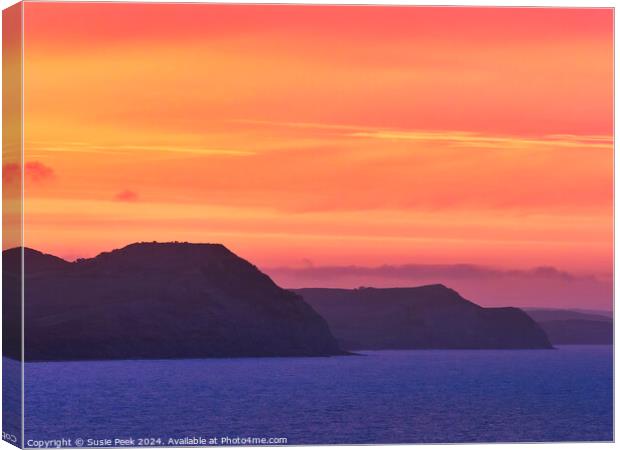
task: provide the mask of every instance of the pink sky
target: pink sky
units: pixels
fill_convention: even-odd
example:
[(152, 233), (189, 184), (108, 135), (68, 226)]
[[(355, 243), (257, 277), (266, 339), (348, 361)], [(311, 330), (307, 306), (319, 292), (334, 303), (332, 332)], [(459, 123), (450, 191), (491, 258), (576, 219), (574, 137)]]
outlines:
[(283, 286), (399, 286), (441, 281), (480, 303), (610, 308), (613, 259), (613, 9), (536, 8), (383, 7), (31, 2), (24, 4), (26, 224), (26, 245), (70, 259), (92, 255), (137, 241), (218, 242), (267, 271)]

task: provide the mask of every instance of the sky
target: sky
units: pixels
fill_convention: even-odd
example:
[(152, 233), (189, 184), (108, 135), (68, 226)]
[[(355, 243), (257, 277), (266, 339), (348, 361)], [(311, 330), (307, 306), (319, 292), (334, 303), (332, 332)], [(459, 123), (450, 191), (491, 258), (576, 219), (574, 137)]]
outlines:
[(441, 282), (483, 305), (612, 308), (613, 67), (612, 9), (395, 7), (54, 3), (32, 3), (24, 4), (24, 97), (25, 245), (69, 259), (90, 256), (137, 241), (218, 242), (260, 267), (283, 287), (405, 286)]

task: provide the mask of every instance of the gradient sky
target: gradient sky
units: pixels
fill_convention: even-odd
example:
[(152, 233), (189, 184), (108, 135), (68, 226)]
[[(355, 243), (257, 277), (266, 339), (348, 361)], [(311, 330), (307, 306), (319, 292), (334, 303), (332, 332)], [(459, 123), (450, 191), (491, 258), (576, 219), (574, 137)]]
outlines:
[(479, 303), (610, 308), (612, 300), (613, 66), (612, 9), (555, 9), (304, 6), (25, 3), (25, 245), (73, 260), (140, 240), (220, 242), (269, 273), (283, 286), (388, 286), (443, 282)]

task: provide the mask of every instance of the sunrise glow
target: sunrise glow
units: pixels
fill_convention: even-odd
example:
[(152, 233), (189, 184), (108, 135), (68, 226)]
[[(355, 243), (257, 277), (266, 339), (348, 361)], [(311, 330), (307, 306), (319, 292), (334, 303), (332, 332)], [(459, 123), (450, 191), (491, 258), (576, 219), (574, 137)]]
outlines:
[[(611, 9), (467, 8), (70, 3), (25, 3), (25, 95), (25, 245), (69, 259), (88, 256), (137, 241), (219, 242), (260, 267), (284, 287), (359, 285), (363, 271), (377, 287), (443, 281), (483, 304), (549, 305), (606, 308), (611, 307), (613, 146), (613, 13)], [(538, 288), (546, 298), (533, 298)]]

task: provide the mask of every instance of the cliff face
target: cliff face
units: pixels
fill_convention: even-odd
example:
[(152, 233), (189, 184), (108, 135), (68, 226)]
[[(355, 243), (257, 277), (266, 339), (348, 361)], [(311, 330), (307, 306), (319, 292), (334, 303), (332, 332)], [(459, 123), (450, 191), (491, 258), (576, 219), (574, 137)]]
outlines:
[(455, 291), (440, 285), (432, 285), (413, 288), (392, 288), (386, 289), (364, 288), (351, 290), (341, 289), (300, 289), (296, 291), (325, 318), (342, 347), (350, 350), (359, 349), (520, 349), (552, 348), (543, 330), (524, 312), (516, 308), (483, 308), (463, 298)]
[[(155, 243), (140, 243), (73, 263), (29, 249), (25, 249), (25, 360), (133, 359), (146, 358), (189, 358), (257, 356), (316, 356), (342, 354), (325, 321), (297, 294), (280, 288), (254, 266), (218, 244)], [(18, 350), (14, 343), (3, 350), (6, 355), (16, 357)], [(7, 292), (4, 299), (18, 299), (18, 293)], [(4, 252), (5, 259), (14, 257), (15, 249)]]
[(563, 345), (613, 345), (613, 319), (609, 312), (601, 312), (600, 314), (569, 310), (553, 309), (527, 309), (526, 312), (538, 323), (548, 336), (552, 344)]

